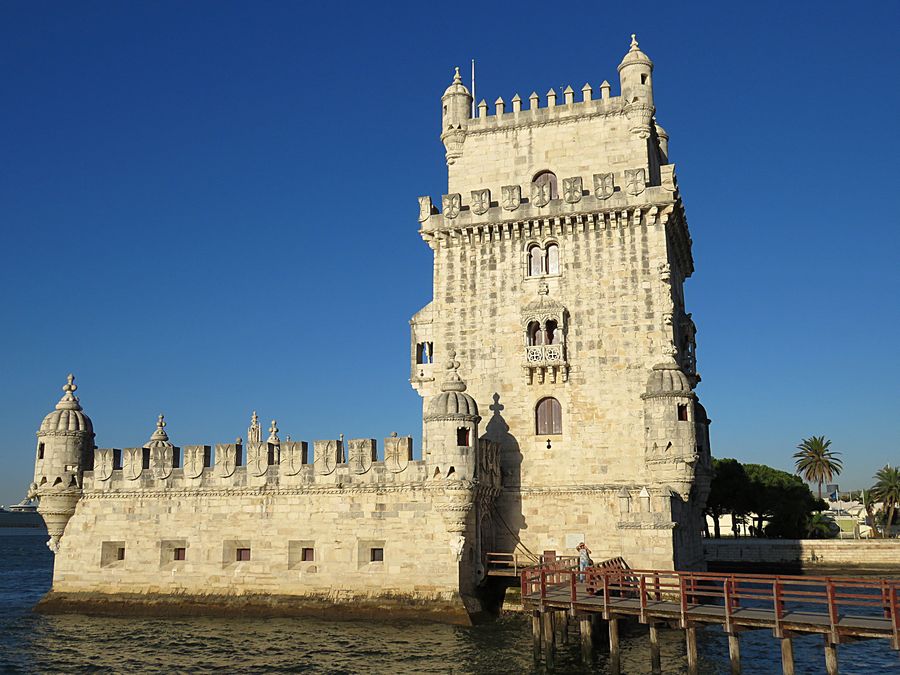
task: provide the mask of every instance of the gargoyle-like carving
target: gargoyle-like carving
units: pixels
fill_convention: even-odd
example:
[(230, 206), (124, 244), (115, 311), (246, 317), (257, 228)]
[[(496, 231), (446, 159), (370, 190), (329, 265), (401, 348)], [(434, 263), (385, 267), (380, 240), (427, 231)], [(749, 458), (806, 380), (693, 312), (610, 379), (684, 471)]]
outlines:
[(626, 191), (630, 194), (637, 196), (643, 192), (646, 186), (646, 173), (644, 168), (638, 168), (640, 169), (625, 170)]
[(551, 198), (551, 183), (548, 181), (542, 182), (531, 182), (531, 196), (530, 200), (532, 204), (539, 207), (543, 207), (547, 205)]
[(452, 193), (443, 196), (442, 200), (444, 217), (451, 219), (455, 218), (459, 215), (461, 208), (461, 195), (458, 193)]
[(576, 203), (580, 201), (582, 197), (583, 181), (581, 177), (563, 178), (563, 186), (564, 198), (567, 203)]
[(429, 218), (432, 212), (432, 201), (430, 196), (422, 196), (418, 198), (419, 210), (418, 221), (423, 222)]
[(516, 210), (521, 205), (521, 186), (518, 185), (502, 186), (502, 207), (507, 210), (512, 211)]
[(471, 193), (472, 200), (471, 209), (476, 215), (484, 215), (490, 207), (490, 203), (491, 197), (489, 189), (482, 189), (480, 190), (473, 190)]
[(615, 190), (614, 175), (612, 172), (593, 175), (594, 194), (597, 199), (605, 200), (612, 196)]

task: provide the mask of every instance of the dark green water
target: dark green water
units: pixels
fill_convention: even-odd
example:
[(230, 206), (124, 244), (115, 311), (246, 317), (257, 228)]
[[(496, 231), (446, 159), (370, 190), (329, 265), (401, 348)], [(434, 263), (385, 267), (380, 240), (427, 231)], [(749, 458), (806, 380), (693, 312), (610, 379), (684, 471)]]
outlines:
[[(543, 666), (534, 667), (531, 658), (530, 622), (520, 615), (509, 615), (491, 624), (467, 628), (417, 622), (371, 622), (288, 619), (192, 618), (174, 619), (43, 616), (31, 613), (31, 608), (51, 584), (52, 557), (41, 536), (0, 536), (0, 673), (171, 673), (175, 672), (280, 673), (545, 673)], [(900, 659), (885, 640), (853, 643), (839, 648), (841, 672), (871, 675), (900, 672)], [(779, 644), (766, 630), (741, 634), (744, 673), (781, 673)], [(699, 629), (698, 643), (702, 674), (728, 673), (727, 640), (719, 628)], [(637, 674), (649, 671), (649, 650), (645, 627), (631, 626), (623, 629), (623, 673)], [(556, 673), (607, 672), (605, 652), (601, 647), (593, 664), (582, 665), (574, 625), (570, 643), (559, 648)], [(820, 635), (795, 639), (796, 673), (824, 673), (824, 657)], [(682, 631), (661, 631), (662, 671), (673, 674), (687, 671)]]

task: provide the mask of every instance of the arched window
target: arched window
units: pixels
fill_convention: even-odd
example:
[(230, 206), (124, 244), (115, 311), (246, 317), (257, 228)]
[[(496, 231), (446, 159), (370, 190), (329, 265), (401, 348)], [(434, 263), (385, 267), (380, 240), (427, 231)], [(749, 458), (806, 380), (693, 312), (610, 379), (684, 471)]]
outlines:
[(561, 405), (555, 398), (550, 397), (542, 399), (538, 402), (535, 413), (536, 423), (536, 434), (541, 436), (548, 435), (558, 435), (562, 433), (561, 412)]
[(530, 346), (535, 346), (543, 344), (543, 335), (540, 324), (537, 321), (533, 321), (528, 324), (527, 334), (528, 344)]
[(528, 249), (528, 276), (540, 276), (542, 273), (543, 251), (539, 246), (535, 244)]
[(549, 184), (550, 188), (550, 199), (558, 199), (558, 193), (557, 178), (555, 174), (547, 169), (536, 174), (533, 179), (532, 182), (538, 185), (542, 185)]
[(560, 330), (559, 332), (557, 321), (553, 320), (549, 320), (546, 325), (546, 332), (547, 344), (560, 344)]
[(557, 244), (551, 242), (546, 249), (546, 263), (545, 268), (547, 274), (559, 274), (559, 248)]

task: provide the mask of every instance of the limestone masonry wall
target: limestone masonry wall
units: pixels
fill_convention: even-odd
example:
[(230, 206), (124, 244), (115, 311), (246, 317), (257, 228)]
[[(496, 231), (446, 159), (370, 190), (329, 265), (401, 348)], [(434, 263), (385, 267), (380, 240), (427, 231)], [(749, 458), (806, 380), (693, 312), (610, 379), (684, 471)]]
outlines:
[(895, 571), (900, 569), (900, 542), (887, 540), (777, 540), (741, 538), (737, 539), (704, 540), (703, 545), (704, 554), (708, 562), (742, 563), (746, 564), (759, 563), (775, 564), (780, 563), (799, 563), (805, 565), (861, 567), (892, 567)]

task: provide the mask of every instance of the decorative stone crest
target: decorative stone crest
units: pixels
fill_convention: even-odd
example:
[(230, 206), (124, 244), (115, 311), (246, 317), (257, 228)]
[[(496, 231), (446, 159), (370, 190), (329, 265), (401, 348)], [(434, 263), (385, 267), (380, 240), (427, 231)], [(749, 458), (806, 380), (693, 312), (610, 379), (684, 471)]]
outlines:
[(551, 198), (551, 185), (549, 181), (544, 182), (531, 182), (531, 195), (530, 202), (536, 206), (543, 207), (547, 205)]
[(567, 203), (576, 203), (582, 200), (583, 181), (581, 177), (563, 178), (563, 188), (564, 198)]
[(128, 480), (136, 480), (141, 476), (142, 470), (143, 448), (125, 448), (123, 451), (123, 476)]
[(166, 479), (172, 474), (173, 468), (173, 445), (156, 447), (151, 449), (151, 464), (154, 477), (161, 479)]
[(665, 283), (669, 283), (671, 278), (671, 266), (669, 262), (658, 263), (657, 269), (659, 276), (660, 280)]
[(335, 440), (316, 440), (314, 443), (314, 462), (316, 474), (327, 475), (334, 472), (338, 464), (342, 462), (343, 458), (343, 445), (341, 441)]
[(111, 478), (114, 464), (114, 449), (98, 449), (95, 454), (94, 475), (99, 481), (105, 481)]
[(626, 191), (630, 194), (637, 196), (643, 192), (646, 186), (646, 173), (644, 168), (638, 168), (640, 169), (625, 170)]
[(201, 476), (204, 468), (204, 462), (206, 451), (208, 446), (198, 445), (200, 446), (186, 446), (183, 450), (183, 470), (185, 478), (197, 478)]
[(432, 200), (430, 196), (418, 196), (419, 210), (418, 221), (423, 222), (429, 218), (432, 213)]
[(458, 193), (452, 193), (442, 196), (443, 212), (445, 217), (451, 219), (455, 218), (459, 215), (461, 208), (461, 195)]
[(502, 186), (502, 206), (505, 210), (514, 211), (521, 205), (521, 186), (518, 185)]
[(375, 439), (350, 439), (348, 449), (348, 463), (351, 470), (356, 474), (363, 474), (368, 472), (371, 468), (373, 462), (376, 461), (377, 455), (376, 443)]
[(246, 447), (247, 455), (247, 470), (254, 476), (261, 476), (266, 473), (268, 466), (268, 445), (260, 442), (248, 442)]
[(240, 443), (236, 444), (217, 444), (215, 453), (216, 465), (218, 472), (221, 477), (229, 477), (234, 474), (237, 465), (236, 458), (236, 454), (239, 448), (242, 448)]
[(593, 176), (594, 194), (597, 199), (605, 200), (612, 196), (615, 190), (614, 173), (610, 172), (609, 173), (595, 174)]
[(395, 432), (391, 437), (384, 439), (385, 451), (385, 464), (389, 471), (396, 473), (404, 471), (413, 457), (412, 438), (408, 436), (404, 437), (398, 437)]
[(484, 215), (490, 207), (491, 196), (489, 189), (483, 189), (479, 190), (473, 190), (471, 193), (472, 202), (471, 209), (476, 215)]
[(302, 469), (303, 465), (308, 464), (308, 445), (304, 442), (285, 441), (281, 445), (280, 461), (281, 469), (286, 475), (291, 476), (297, 475)]

